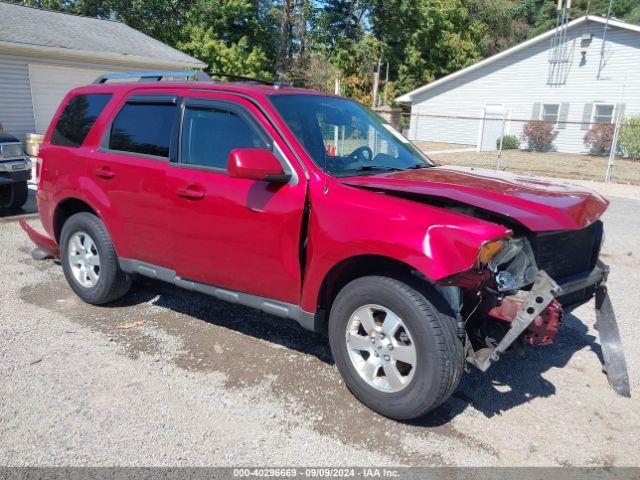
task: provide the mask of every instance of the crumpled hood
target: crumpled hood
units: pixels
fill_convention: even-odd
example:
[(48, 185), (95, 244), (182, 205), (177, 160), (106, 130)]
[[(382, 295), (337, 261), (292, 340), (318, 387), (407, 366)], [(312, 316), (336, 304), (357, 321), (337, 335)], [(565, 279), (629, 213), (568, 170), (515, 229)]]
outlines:
[(405, 192), (411, 194), (450, 199), (454, 201), (512, 218), (533, 231), (576, 230), (586, 227), (599, 218), (606, 209), (609, 202), (603, 197), (592, 190), (565, 183), (550, 182), (523, 175), (480, 169), (446, 166), (355, 177), (339, 178), (340, 182), (347, 185), (375, 190)]

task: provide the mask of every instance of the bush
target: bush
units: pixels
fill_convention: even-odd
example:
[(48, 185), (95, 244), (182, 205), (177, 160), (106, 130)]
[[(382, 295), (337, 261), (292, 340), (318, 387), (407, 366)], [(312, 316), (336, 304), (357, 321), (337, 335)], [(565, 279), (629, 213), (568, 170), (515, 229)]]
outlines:
[[(502, 138), (502, 150), (517, 149), (520, 147), (520, 142), (515, 135), (504, 135)], [(498, 138), (496, 142), (496, 148), (500, 149), (500, 138)]]
[(613, 140), (614, 130), (614, 125), (609, 123), (598, 123), (593, 125), (589, 131), (585, 135), (583, 141), (584, 145), (590, 149), (590, 153), (597, 155), (609, 154)]
[(554, 123), (552, 122), (540, 120), (531, 120), (524, 124), (521, 138), (528, 143), (529, 149), (537, 151), (543, 151), (548, 150), (559, 132), (554, 131)]
[(636, 116), (634, 117), (629, 117), (624, 119), (619, 135), (619, 144), (625, 154), (634, 160), (640, 160), (640, 116)]

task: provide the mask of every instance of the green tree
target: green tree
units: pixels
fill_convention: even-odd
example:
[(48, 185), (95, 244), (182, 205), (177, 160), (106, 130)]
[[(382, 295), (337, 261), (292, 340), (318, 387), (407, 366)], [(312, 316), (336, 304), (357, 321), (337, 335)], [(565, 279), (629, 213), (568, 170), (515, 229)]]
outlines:
[(523, 27), (522, 23), (518, 23), (515, 18), (515, 14), (517, 7), (517, 3), (512, 0), (466, 0), (465, 5), (469, 12), (470, 17), (480, 23), (478, 27), (479, 39), (479, 48), (483, 56), (489, 56), (508, 48), (518, 41), (518, 33)]
[(392, 72), (396, 81), (394, 85), (400, 94), (476, 62), (482, 57), (480, 43), (486, 28), (479, 20), (472, 18), (461, 0), (375, 0), (372, 9), (371, 21), (375, 36), (385, 44), (390, 59), (394, 62)]
[(274, 74), (272, 68), (275, 52), (273, 45), (275, 23), (271, 15), (270, 3), (247, 0), (208, 1), (198, 0), (184, 16), (184, 20), (178, 27), (178, 39), (175, 43), (179, 49), (207, 63), (212, 71), (269, 78)]
[(178, 47), (183, 51), (190, 54), (206, 63), (212, 72), (219, 72), (264, 78), (268, 78), (272, 76), (269, 66), (269, 61), (264, 51), (256, 46), (250, 46), (248, 37), (242, 37), (236, 42), (228, 43), (218, 37), (213, 29), (197, 25), (187, 27), (187, 34), (188, 40), (179, 42)]
[(357, 46), (364, 38), (366, 33), (364, 21), (369, 5), (369, 1), (355, 0), (323, 0), (314, 17), (313, 34), (314, 47), (323, 52), (338, 69), (345, 75), (353, 75), (357, 67), (356, 50)]

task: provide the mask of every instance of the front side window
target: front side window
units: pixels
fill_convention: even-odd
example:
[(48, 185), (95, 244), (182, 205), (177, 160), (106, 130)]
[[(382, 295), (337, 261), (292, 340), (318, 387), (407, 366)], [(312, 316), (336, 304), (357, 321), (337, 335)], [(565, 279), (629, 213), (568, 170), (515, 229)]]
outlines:
[(226, 170), (229, 154), (233, 149), (248, 148), (256, 148), (269, 149), (270, 145), (262, 135), (242, 116), (232, 111), (223, 108), (211, 107), (190, 106), (185, 109), (182, 129), (180, 163), (217, 169)]
[(383, 171), (391, 171), (434, 166), (433, 164), (405, 138), (377, 115), (354, 101), (342, 98), (308, 94), (278, 94), (270, 96), (270, 100), (289, 128), (317, 165), (326, 172), (338, 176), (360, 175), (366, 172), (379, 173)]
[(112, 125), (108, 145), (109, 150), (113, 150), (165, 158), (169, 157), (170, 146), (173, 126), (177, 109), (176, 105), (168, 104), (126, 103), (115, 118)]
[(593, 119), (593, 123), (612, 123), (613, 121), (614, 105), (606, 104), (595, 104), (594, 109)]
[(557, 123), (558, 119), (559, 109), (559, 104), (544, 104), (542, 111), (542, 120), (554, 123)]
[(55, 145), (79, 148), (84, 141), (97, 118), (111, 98), (112, 94), (90, 94), (88, 95), (79, 95), (72, 98), (65, 108), (60, 117), (53, 132), (51, 139), (51, 143)]

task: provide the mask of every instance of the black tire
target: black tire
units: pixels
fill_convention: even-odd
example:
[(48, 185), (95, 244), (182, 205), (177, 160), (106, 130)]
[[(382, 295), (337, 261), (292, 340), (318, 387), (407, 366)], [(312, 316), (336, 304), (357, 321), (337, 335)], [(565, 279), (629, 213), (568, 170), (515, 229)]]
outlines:
[[(116, 253), (104, 223), (92, 213), (82, 212), (73, 215), (65, 221), (61, 231), (60, 256), (63, 269), (67, 281), (76, 294), (85, 302), (95, 305), (101, 305), (118, 299), (127, 293), (131, 285), (131, 278), (120, 269)], [(86, 232), (94, 242), (100, 257), (100, 266), (98, 282), (92, 287), (85, 287), (77, 281), (72, 272), (68, 255), (70, 238), (77, 232)]]
[(18, 182), (0, 187), (0, 209), (13, 210), (20, 209), (26, 202), (28, 198), (28, 185), (26, 181), (22, 182)]
[[(331, 308), (329, 324), (329, 339), (332, 353), (338, 369), (351, 392), (365, 405), (384, 416), (398, 420), (408, 420), (421, 417), (447, 400), (457, 388), (464, 366), (463, 345), (457, 336), (456, 321), (447, 304), (436, 291), (408, 280), (404, 281), (382, 276), (367, 276), (352, 281), (339, 292)], [(386, 392), (378, 390), (369, 384), (361, 377), (350, 359), (345, 340), (347, 325), (352, 314), (362, 306), (376, 304), (387, 308), (400, 317), (410, 331), (415, 346), (417, 363), (411, 381), (399, 392)]]

